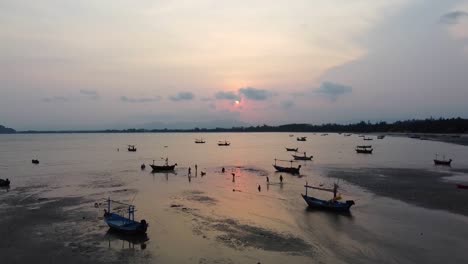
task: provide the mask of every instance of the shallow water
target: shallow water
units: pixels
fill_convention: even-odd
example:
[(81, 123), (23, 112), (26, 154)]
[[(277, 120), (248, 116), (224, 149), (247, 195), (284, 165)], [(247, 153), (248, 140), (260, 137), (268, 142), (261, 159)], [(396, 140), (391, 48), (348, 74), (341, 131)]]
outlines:
[[(468, 234), (468, 217), (460, 215), (418, 207), (404, 202), (376, 195), (370, 191), (342, 180), (339, 181), (344, 198), (357, 201), (350, 216), (308, 210), (300, 195), (305, 182), (328, 185), (339, 180), (327, 176), (328, 169), (407, 168), (451, 173), (450, 168), (434, 167), (432, 163), (435, 153), (444, 154), (453, 159), (453, 169), (468, 168), (468, 147), (451, 144), (398, 137), (387, 137), (382, 140), (364, 141), (356, 135), (347, 138), (337, 134), (323, 136), (303, 132), (290, 138), (287, 133), (149, 134), (90, 134), (0, 135), (0, 178), (10, 178), (12, 185), (8, 191), (0, 189), (0, 203), (2, 207), (13, 207), (9, 199), (15, 199), (17, 205), (34, 198), (34, 202), (27, 204), (26, 210), (35, 211), (60, 199), (74, 199), (78, 201), (70, 204), (59, 204), (63, 217), (53, 221), (54, 231), (45, 225), (34, 226), (33, 240), (53, 234), (60, 237), (60, 245), (72, 252), (70, 258), (80, 255), (90, 256), (104, 262), (114, 262), (122, 257), (136, 263), (284, 263), (288, 261), (296, 263), (433, 263), (462, 261), (468, 257), (464, 240)], [(137, 207), (136, 218), (149, 221), (148, 237), (136, 239), (109, 234), (101, 216), (104, 205), (94, 208), (94, 202), (102, 203), (106, 197), (134, 203)], [(280, 174), (276, 173), (271, 165), (275, 159), (291, 159), (290, 152), (286, 152), (284, 147), (299, 147), (299, 151), (314, 156), (313, 161), (302, 162), (301, 177), (284, 174), (284, 184), (266, 185), (266, 176), (273, 183), (277, 183)], [(161, 163), (166, 156), (171, 163), (178, 163), (176, 173), (162, 174), (139, 169), (142, 163)], [(359, 144), (374, 145), (374, 155), (355, 154), (354, 147)], [(231, 147), (218, 147), (217, 140), (231, 140)], [(126, 150), (126, 144), (135, 144), (138, 150), (134, 153)], [(207, 144), (195, 144), (193, 139), (204, 136)], [(295, 136), (308, 136), (308, 142), (297, 142)], [(41, 160), (39, 165), (30, 164), (33, 157)], [(1, 230), (12, 238), (16, 232)], [(313, 193), (319, 197), (328, 198), (329, 194)], [(198, 164), (198, 175), (195, 175), (194, 164)], [(188, 177), (188, 166), (192, 171), (192, 177)], [(221, 167), (226, 167), (226, 173), (221, 173)], [(8, 248), (0, 248), (0, 252), (7, 252)], [(206, 175), (202, 177), (199, 171), (205, 171)]]

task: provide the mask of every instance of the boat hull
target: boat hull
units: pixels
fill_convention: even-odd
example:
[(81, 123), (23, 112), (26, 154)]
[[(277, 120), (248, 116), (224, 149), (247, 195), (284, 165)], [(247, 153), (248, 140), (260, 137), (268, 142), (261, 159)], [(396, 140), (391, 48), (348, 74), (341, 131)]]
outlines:
[(162, 166), (156, 165), (152, 165), (150, 164), (151, 167), (153, 172), (159, 172), (170, 171), (174, 171), (177, 164), (171, 165), (166, 165), (168, 166), (164, 165)]
[(0, 179), (0, 187), (6, 187), (10, 186), (10, 182), (11, 181), (7, 180)]
[(292, 174), (299, 174), (300, 172), (300, 167), (296, 168), (292, 167), (285, 167), (274, 165), (273, 166), (278, 172), (282, 172)]
[(286, 151), (297, 152), (298, 150), (298, 148), (293, 149), (295, 148), (286, 148)]
[(436, 165), (451, 166), (451, 164), (452, 160), (445, 161), (443, 160), (438, 160), (434, 159), (434, 164)]
[(134, 221), (114, 213), (110, 213), (104, 217), (104, 221), (109, 227), (111, 229), (114, 231), (125, 234), (142, 234), (146, 233), (148, 225), (147, 226), (146, 221), (142, 220), (142, 222), (140, 222)]
[(295, 161), (296, 160), (312, 160), (313, 156), (308, 156), (310, 157), (304, 156), (300, 156), (292, 155)]
[(301, 194), (301, 195), (306, 202), (310, 208), (339, 212), (349, 212), (351, 206), (354, 205), (354, 201), (350, 200), (346, 201), (345, 203), (331, 200), (323, 200)]
[(356, 152), (362, 154), (372, 154), (373, 150), (360, 149), (356, 149)]

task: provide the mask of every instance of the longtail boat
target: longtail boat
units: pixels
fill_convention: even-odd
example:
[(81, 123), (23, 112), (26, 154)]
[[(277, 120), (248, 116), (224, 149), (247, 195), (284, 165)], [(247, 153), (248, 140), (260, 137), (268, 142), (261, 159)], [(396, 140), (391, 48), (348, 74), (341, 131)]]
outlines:
[(10, 181), (7, 177), (7, 179), (3, 180), (5, 179), (0, 179), (0, 187), (6, 187), (10, 186)]
[(229, 142), (225, 140), (223, 141), (218, 141), (218, 146), (230, 146), (230, 142)]
[[(275, 164), (272, 166), (279, 172), (283, 172), (293, 174), (299, 174), (300, 172), (301, 165), (298, 165), (298, 167), (293, 167), (292, 164), (295, 161), (291, 160), (283, 160), (275, 159)], [(291, 163), (290, 167), (286, 167), (277, 165), (277, 161), (291, 162), (289, 163)]]
[(438, 159), (438, 155), (436, 153), (436, 158), (433, 160), (435, 165), (451, 166), (452, 159), (446, 160), (444, 155), (443, 158), (444, 159)]
[(195, 139), (195, 143), (198, 144), (203, 144), (207, 142), (202, 138), (198, 139)]
[(295, 161), (296, 160), (312, 160), (313, 156), (311, 155), (312, 156), (307, 156), (306, 153), (305, 151), (303, 156), (294, 155), (294, 154), (292, 155)]
[(165, 164), (163, 165), (156, 165), (154, 164), (155, 160), (153, 160), (153, 164), (150, 164), (151, 167), (153, 172), (161, 172), (170, 171), (174, 171), (174, 170), (177, 165), (177, 163), (173, 164), (174, 165), (169, 165), (168, 160), (168, 158), (165, 159)]
[(385, 135), (381, 135), (377, 136), (377, 139), (384, 139), (385, 137)]
[[(107, 209), (104, 214), (104, 220), (107, 225), (113, 230), (121, 233), (128, 234), (145, 234), (147, 230), (148, 226), (147, 222), (144, 219), (139, 222), (134, 220), (135, 206), (133, 205), (113, 201), (108, 197), (107, 204)], [(115, 203), (129, 207), (127, 208), (128, 217), (119, 214), (111, 211), (111, 203)]]
[(135, 146), (136, 145), (128, 145), (128, 151), (131, 152), (136, 152), (137, 150)]
[(297, 141), (306, 141), (307, 139), (307, 137), (297, 137)]
[(366, 154), (372, 154), (373, 150), (372, 146), (370, 145), (358, 145), (355, 149), (357, 153)]
[[(301, 194), (301, 195), (308, 205), (309, 207), (324, 210), (328, 210), (338, 212), (349, 212), (351, 206), (356, 203), (352, 200), (348, 200), (345, 202), (340, 202), (341, 197), (337, 196), (337, 192), (339, 187), (336, 183), (332, 189), (310, 186), (306, 182), (305, 189), (306, 187), (305, 194)], [(308, 195), (307, 191), (309, 188), (323, 191), (332, 192), (333, 194), (333, 198), (329, 200), (324, 200), (313, 197)]]
[(286, 146), (286, 151), (297, 152), (298, 150), (298, 148), (287, 148)]

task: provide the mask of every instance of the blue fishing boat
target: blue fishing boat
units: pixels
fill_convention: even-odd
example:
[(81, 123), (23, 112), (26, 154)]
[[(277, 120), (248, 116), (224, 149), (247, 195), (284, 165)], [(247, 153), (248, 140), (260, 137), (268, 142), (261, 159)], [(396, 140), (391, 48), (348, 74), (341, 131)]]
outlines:
[[(289, 173), (295, 175), (301, 174), (300, 173), (300, 171), (301, 165), (298, 165), (298, 167), (293, 167), (292, 164), (295, 161), (291, 160), (285, 160), (275, 159), (275, 164), (273, 164), (273, 167), (277, 170), (275, 171)], [(290, 162), (290, 167), (281, 166), (277, 165), (277, 161)]]
[[(107, 225), (113, 230), (125, 234), (145, 234), (147, 230), (148, 226), (147, 222), (144, 219), (139, 222), (134, 220), (135, 207), (134, 205), (126, 204), (110, 200), (109, 197), (107, 201), (108, 207), (105, 211), (104, 216), (104, 220)], [(121, 205), (128, 206), (128, 217), (119, 214), (111, 211), (111, 203), (113, 202)]]
[[(338, 186), (336, 183), (332, 189), (310, 186), (306, 183), (305, 187), (306, 191), (305, 195), (301, 194), (303, 198), (306, 202), (310, 208), (314, 208), (316, 209), (333, 211), (338, 212), (349, 212), (351, 206), (356, 203), (352, 200), (348, 200), (345, 202), (340, 202), (341, 197), (337, 196)], [(308, 196), (307, 191), (309, 188), (323, 191), (332, 192), (333, 194), (333, 198), (329, 200), (324, 200), (320, 199), (310, 196)]]

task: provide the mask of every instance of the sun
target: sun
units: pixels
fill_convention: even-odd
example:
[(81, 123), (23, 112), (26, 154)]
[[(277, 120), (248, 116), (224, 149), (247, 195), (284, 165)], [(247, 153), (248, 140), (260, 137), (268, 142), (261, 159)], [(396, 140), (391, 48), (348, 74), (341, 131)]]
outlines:
[(239, 105), (240, 103), (239, 99), (238, 101), (237, 99), (235, 102), (236, 105)]

